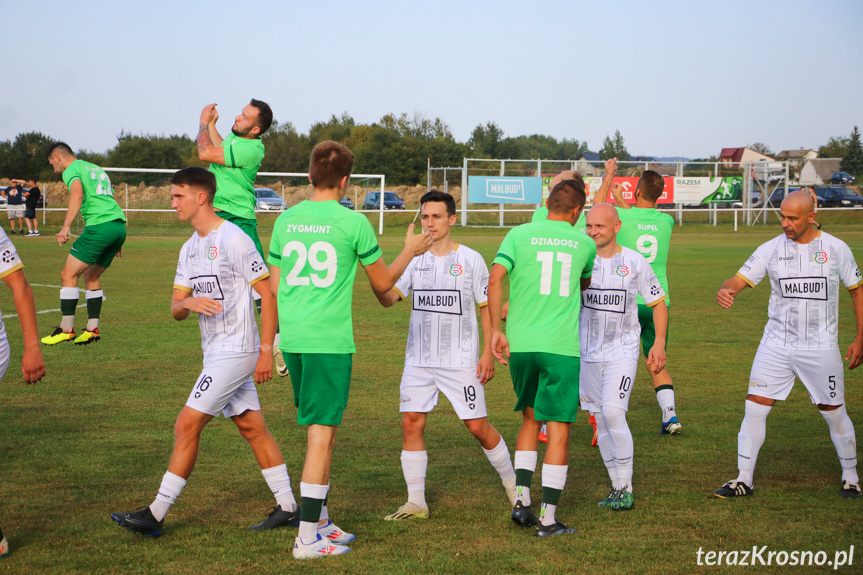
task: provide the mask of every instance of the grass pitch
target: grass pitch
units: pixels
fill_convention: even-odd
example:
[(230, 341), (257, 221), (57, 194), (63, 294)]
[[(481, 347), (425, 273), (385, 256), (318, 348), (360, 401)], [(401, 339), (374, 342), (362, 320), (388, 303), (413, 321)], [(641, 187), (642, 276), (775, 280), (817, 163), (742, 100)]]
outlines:
[[(736, 437), (743, 412), (749, 370), (766, 318), (767, 284), (743, 294), (731, 310), (722, 310), (713, 301), (721, 281), (734, 274), (756, 246), (781, 232), (776, 225), (733, 232), (729, 227), (685, 226), (675, 230), (669, 267), (672, 314), (668, 355), (683, 435), (658, 437), (660, 410), (643, 366), (631, 399), (629, 422), (635, 439), (635, 510), (617, 513), (595, 506), (607, 493), (608, 479), (597, 449), (589, 446), (591, 431), (583, 412), (573, 426), (569, 478), (557, 515), (580, 533), (541, 541), (510, 523), (507, 498), (496, 474), (445, 398), (429, 417), (426, 435), (429, 457), (427, 496), (432, 516), (428, 521), (386, 522), (382, 519), (407, 499), (399, 462), (401, 443), (398, 393), (410, 307), (402, 303), (387, 311), (380, 307), (359, 270), (353, 309), (357, 347), (350, 403), (336, 441), (330, 505), (333, 520), (358, 537), (347, 556), (300, 564), (291, 558), (295, 528), (257, 534), (247, 531), (274, 502), (250, 451), (229, 420), (214, 420), (204, 431), (197, 465), (184, 492), (167, 517), (162, 537), (153, 541), (130, 533), (110, 521), (109, 514), (151, 503), (171, 453), (173, 423), (201, 369), (200, 338), (196, 321), (173, 322), (169, 310), (177, 254), (192, 228), (162, 225), (159, 236), (130, 235), (123, 255), (104, 276), (103, 341), (83, 348), (65, 344), (43, 349), (48, 375), (39, 385), (25, 386), (20, 376), (20, 327), (15, 318), (6, 318), (13, 358), (2, 384), (0, 451), (0, 523), (11, 544), (12, 555), (0, 561), (0, 573), (273, 573), (280, 572), (375, 573), (641, 573), (738, 572), (739, 568), (699, 566), (697, 551), (741, 551), (764, 546), (773, 551), (824, 551), (831, 561), (835, 552), (861, 546), (863, 501), (839, 498), (840, 467), (826, 425), (800, 384), (769, 416), (767, 439), (758, 459), (755, 496), (739, 500), (717, 500), (711, 492), (736, 475)], [(284, 453), (297, 497), (305, 447), (305, 428), (298, 426), (289, 379), (277, 379), (259, 387), (264, 415)], [(41, 311), (58, 307), (57, 284), (68, 250), (59, 248), (48, 225), (40, 238), (14, 237)], [(512, 452), (519, 424), (508, 370), (500, 366), (486, 389), (490, 420), (502, 433)], [(506, 230), (454, 228), (454, 237), (492, 260)], [(859, 262), (863, 261), (863, 233), (858, 220), (829, 222), (825, 228), (850, 244)], [(861, 370), (845, 373), (848, 413), (861, 429)], [(849, 296), (842, 295), (840, 341), (843, 354), (855, 333)], [(401, 247), (402, 230), (391, 226), (380, 239), (389, 262)], [(46, 334), (60, 313), (39, 314), (40, 331)], [(0, 304), (7, 314), (15, 313), (9, 291), (3, 289)], [(860, 572), (863, 549), (858, 549), (853, 564), (839, 571)], [(80, 309), (76, 328), (82, 328), (86, 310)], [(533, 487), (539, 499), (540, 473), (536, 473)], [(756, 566), (755, 571), (777, 572), (774, 566)]]

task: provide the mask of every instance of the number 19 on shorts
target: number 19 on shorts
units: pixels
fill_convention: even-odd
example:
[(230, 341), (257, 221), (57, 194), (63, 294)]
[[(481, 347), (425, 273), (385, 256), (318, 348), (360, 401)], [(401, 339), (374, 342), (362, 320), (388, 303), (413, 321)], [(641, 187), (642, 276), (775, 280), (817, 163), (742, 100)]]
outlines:
[(559, 296), (566, 298), (570, 297), (570, 281), (572, 261), (572, 254), (562, 252), (540, 251), (536, 253), (537, 259), (541, 264), (540, 295), (551, 295), (553, 287)]

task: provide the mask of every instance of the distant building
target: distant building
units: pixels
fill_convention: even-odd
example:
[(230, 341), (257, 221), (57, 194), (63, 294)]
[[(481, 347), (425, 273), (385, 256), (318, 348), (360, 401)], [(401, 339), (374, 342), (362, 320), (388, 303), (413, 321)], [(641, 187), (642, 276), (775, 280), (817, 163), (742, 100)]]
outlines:
[(790, 169), (795, 171), (798, 170), (809, 160), (818, 158), (818, 152), (814, 150), (802, 148), (798, 150), (787, 150), (779, 152), (776, 156), (776, 160), (783, 161), (788, 161)]
[(738, 148), (722, 148), (719, 158), (719, 162), (725, 167), (732, 168), (739, 168), (741, 163), (765, 161), (773, 161), (774, 158), (767, 156), (756, 151), (745, 147)]
[(804, 186), (823, 185), (829, 182), (833, 173), (840, 171), (841, 158), (814, 158), (807, 161), (803, 166), (800, 172), (799, 183)]
[(584, 152), (580, 158), (576, 161), (575, 168), (581, 175), (586, 177), (599, 176), (603, 175), (604, 172), (603, 163), (600, 157), (599, 153), (589, 152)]

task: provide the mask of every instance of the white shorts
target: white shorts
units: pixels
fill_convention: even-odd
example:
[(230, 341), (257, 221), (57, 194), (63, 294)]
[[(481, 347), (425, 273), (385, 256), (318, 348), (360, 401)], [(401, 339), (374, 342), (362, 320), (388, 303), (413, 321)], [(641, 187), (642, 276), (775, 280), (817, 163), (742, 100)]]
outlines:
[(10, 220), (17, 218), (23, 218), (24, 216), (25, 207), (22, 203), (21, 205), (15, 205), (7, 206), (8, 218)]
[(0, 321), (0, 381), (3, 378), (8, 368), (10, 360), (10, 349), (4, 326), (2, 325), (2, 321)]
[(807, 390), (813, 403), (837, 406), (844, 403), (844, 367), (839, 350), (784, 350), (760, 344), (753, 362), (749, 380), (749, 394), (777, 400), (786, 400), (794, 384), (795, 376), (800, 379)]
[(601, 411), (601, 406), (613, 406), (628, 411), (628, 406), (633, 384), (637, 373), (638, 359), (633, 358), (608, 362), (581, 362), (579, 379), (580, 387), (580, 402), (582, 410), (596, 413)]
[(253, 377), (259, 352), (242, 354), (223, 354), (218, 357), (204, 360), (204, 367), (185, 405), (198, 411), (214, 416), (221, 414), (226, 418), (239, 415), (249, 410), (255, 411), (261, 409)]
[(484, 387), (476, 376), (476, 368), (435, 368), (412, 366), (405, 366), (400, 387), (400, 412), (429, 413), (437, 404), (439, 390), (448, 398), (459, 418), (463, 420), (482, 418), (487, 416)]

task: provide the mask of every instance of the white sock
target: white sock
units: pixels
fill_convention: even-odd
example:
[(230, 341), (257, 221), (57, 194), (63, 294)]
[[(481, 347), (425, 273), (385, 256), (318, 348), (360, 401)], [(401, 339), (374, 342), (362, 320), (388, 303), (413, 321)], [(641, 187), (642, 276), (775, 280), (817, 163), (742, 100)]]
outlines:
[[(553, 465), (544, 463), (542, 469), (541, 475), (543, 489), (549, 488), (563, 491), (567, 479), (568, 465)], [(556, 504), (550, 504), (543, 501), (540, 511), (540, 522), (544, 525), (552, 525), (555, 521)]]
[(508, 488), (515, 485), (515, 474), (508, 450), (507, 446), (502, 436), (496, 446), (490, 450), (483, 450), (490, 463), (498, 473), (505, 487)]
[(626, 420), (626, 411), (619, 407), (605, 406), (603, 410), (603, 416), (610, 435), (613, 446), (614, 463), (618, 480), (618, 487), (628, 486), (632, 493), (633, 461), (634, 453), (633, 438)]
[(613, 489), (619, 488), (617, 472), (614, 461), (614, 454), (612, 441), (604, 418), (602, 412), (591, 412), (595, 419), (597, 426), (597, 441), (601, 456), (606, 467)]
[(157, 521), (161, 521), (179, 496), (186, 484), (186, 480), (170, 472), (166, 472), (164, 475), (156, 497), (154, 501), (150, 506), (151, 512)]
[[(74, 300), (76, 307), (79, 300), (79, 291), (77, 287), (62, 287), (60, 290), (60, 300)], [(60, 327), (65, 332), (71, 332), (74, 327), (74, 314), (72, 315), (66, 315), (62, 316)]]
[(831, 411), (821, 411), (822, 415), (827, 422), (830, 430), (830, 435), (837, 452), (842, 470), (842, 480), (857, 484), (859, 480), (856, 468), (857, 463), (856, 440), (854, 427), (847, 413), (845, 404), (836, 409)]
[[(535, 472), (537, 464), (538, 456), (536, 451), (520, 451), (516, 450), (514, 456), (514, 467), (516, 470), (521, 469), (530, 471), (531, 473)], [(526, 486), (518, 485), (518, 493), (517, 498), (524, 506), (529, 507), (531, 504), (530, 487)]]
[(738, 466), (739, 474), (737, 480), (753, 488), (753, 476), (758, 454), (766, 436), (766, 419), (772, 407), (745, 400), (745, 415), (738, 436)]
[[(94, 299), (98, 298), (103, 300), (104, 293), (102, 289), (97, 290), (86, 290), (85, 295), (86, 300)], [(88, 318), (88, 322), (86, 328), (86, 330), (92, 331), (98, 327), (99, 318)]]
[(672, 417), (676, 417), (674, 392), (673, 389), (662, 389), (656, 393), (657, 400), (662, 410), (662, 419), (663, 423), (668, 422)]
[(413, 503), (420, 507), (426, 507), (427, 505), (425, 498), (425, 484), (428, 462), (428, 456), (427, 451), (407, 451), (403, 450), (401, 453), (401, 463), (408, 491), (408, 502)]
[[(327, 498), (325, 498), (322, 505), (318, 525), (320, 527), (326, 526), (329, 522), (330, 524), (328, 509)], [(328, 482), (327, 486), (327, 497), (332, 482)]]
[[(323, 501), (327, 499), (328, 485), (322, 485), (306, 483), (301, 481), (300, 488), (302, 498), (314, 499)], [(298, 535), (303, 543), (307, 545), (316, 542), (318, 535), (318, 521), (301, 521), (300, 522)]]
[(285, 463), (278, 466), (266, 469), (262, 469), (262, 474), (268, 486), (271, 490), (276, 500), (277, 504), (283, 511), (292, 512), (296, 510), (297, 506), (296, 501), (292, 493), (290, 480)]

